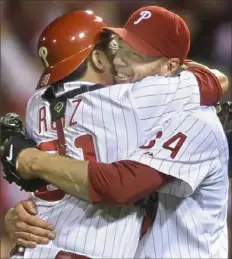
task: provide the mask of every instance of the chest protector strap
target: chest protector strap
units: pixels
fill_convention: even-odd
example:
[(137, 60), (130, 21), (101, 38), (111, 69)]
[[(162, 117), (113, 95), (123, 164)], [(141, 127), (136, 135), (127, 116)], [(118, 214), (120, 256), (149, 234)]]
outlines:
[(55, 86), (52, 86), (47, 89), (44, 93), (42, 97), (44, 99), (48, 102), (50, 106), (51, 122), (55, 122), (56, 123), (56, 127), (58, 142), (57, 148), (58, 154), (62, 156), (66, 156), (66, 144), (64, 132), (63, 127), (62, 120), (65, 116), (67, 100), (73, 98), (86, 92), (88, 92), (100, 89), (104, 87), (105, 86), (97, 84), (95, 85), (82, 85), (80, 88), (76, 89), (70, 91), (65, 93), (58, 97), (56, 97), (56, 93), (55, 90), (59, 87)]

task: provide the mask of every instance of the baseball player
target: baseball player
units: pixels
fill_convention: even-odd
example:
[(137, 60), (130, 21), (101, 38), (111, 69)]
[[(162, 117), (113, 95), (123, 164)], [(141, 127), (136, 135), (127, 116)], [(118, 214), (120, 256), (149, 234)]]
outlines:
[[(27, 129), (29, 136), (34, 138), (42, 150), (51, 152), (55, 150), (57, 145), (57, 137), (62, 131), (56, 119), (56, 126), (47, 112), (50, 96), (56, 92), (56, 97), (69, 90), (80, 90), (77, 95), (67, 100), (66, 114), (64, 124), (64, 135), (68, 135), (67, 144), (67, 151), (62, 144), (59, 151), (65, 153), (69, 156), (76, 159), (88, 159), (93, 163), (79, 162), (54, 156), (50, 156), (37, 150), (28, 150), (32, 152), (39, 152), (39, 157), (48, 158), (55, 162), (54, 166), (61, 166), (60, 170), (49, 170), (49, 164), (44, 164), (44, 168), (36, 175), (22, 175), (26, 178), (40, 177), (66, 192), (76, 196), (90, 198), (86, 184), (87, 167), (93, 171), (106, 172), (108, 165), (94, 162), (98, 161), (109, 163), (127, 158), (133, 160), (138, 160), (136, 155), (146, 149), (145, 155), (153, 155), (148, 149), (154, 149), (155, 142), (163, 136), (168, 139), (163, 143), (163, 148), (171, 151), (171, 158), (175, 159), (179, 150), (184, 145), (187, 137), (184, 133), (179, 132), (173, 136), (169, 136), (169, 124), (173, 123), (174, 113), (177, 122), (186, 115), (192, 118), (191, 112), (202, 112), (213, 117), (214, 112), (213, 108), (200, 108), (200, 100), (197, 79), (188, 72), (181, 72), (180, 76), (171, 78), (157, 77), (147, 78), (136, 84), (120, 85), (104, 88), (95, 88), (92, 92), (90, 86), (84, 88), (87, 92), (82, 89), (83, 82), (57, 84), (56, 88), (64, 92), (56, 91), (54, 87), (37, 92), (29, 102), (27, 112)], [(40, 217), (48, 220), (55, 225), (59, 237), (48, 245), (31, 250), (26, 248), (24, 258), (54, 258), (62, 250), (93, 257), (133, 257), (140, 230), (143, 213), (142, 209), (133, 205), (121, 208), (101, 207), (81, 201), (59, 190), (54, 190), (54, 186), (48, 186), (46, 192), (34, 193)], [(121, 167), (130, 171), (134, 167), (138, 166), (139, 171), (143, 168), (143, 176), (154, 174), (156, 181), (150, 180), (150, 185), (144, 189), (140, 189), (139, 185), (135, 185), (138, 189), (139, 195), (133, 197), (127, 202), (132, 203), (138, 198), (144, 198), (144, 192), (150, 192), (170, 182), (177, 184), (173, 178), (183, 179), (174, 174), (167, 178), (167, 172), (158, 172), (156, 168), (152, 169), (139, 163), (131, 162), (126, 164), (122, 161), (112, 165), (113, 171), (117, 170)], [(43, 76), (39, 86), (44, 86), (58, 80), (62, 79), (56, 70), (56, 66), (52, 65)], [(98, 187), (102, 184), (100, 177), (98, 183), (93, 173), (92, 181), (96, 183), (91, 192), (97, 198), (93, 202), (97, 203), (106, 190), (106, 186), (99, 191)], [(146, 102), (146, 106), (142, 107), (143, 102), (135, 100), (145, 97), (141, 93), (142, 87), (145, 94), (160, 95), (155, 99)], [(151, 123), (149, 118), (142, 117), (146, 114), (157, 114), (158, 106), (161, 110), (157, 118), (153, 117)], [(49, 50), (46, 57), (46, 46), (43, 48), (42, 57), (49, 66)], [(155, 92), (143, 89), (153, 86), (155, 80), (157, 88)], [(170, 83), (175, 90), (175, 94), (169, 92), (167, 87)], [(166, 73), (175, 72), (175, 66), (172, 62), (172, 66)], [(37, 115), (38, 123), (35, 130), (32, 126)], [(113, 203), (113, 196), (104, 201), (104, 203)], [(67, 69), (65, 73), (69, 74), (67, 63), (63, 59), (61, 65), (64, 64)], [(120, 121), (121, 131), (116, 128), (116, 121)], [(116, 184), (112, 184), (112, 190), (121, 189)], [(162, 109), (162, 102), (171, 109)], [(19, 162), (19, 171), (26, 171)], [(131, 157), (132, 151), (136, 150), (140, 146), (141, 148)], [(139, 12), (136, 12), (133, 17), (130, 19), (138, 18)], [(102, 244), (102, 240), (109, 244), (103, 247), (98, 241)], [(77, 235), (77, 228), (72, 228), (74, 221), (79, 230)], [(156, 8), (152, 12), (164, 12)], [(151, 111), (139, 111), (145, 108)], [(41, 37), (46, 41), (49, 37)], [(51, 171), (55, 171), (55, 179)], [(163, 63), (157, 63), (163, 68)], [(165, 125), (167, 131), (162, 131)], [(130, 138), (136, 140), (131, 143)], [(76, 169), (76, 162), (80, 165)], [(151, 103), (157, 105), (151, 107)], [(163, 116), (164, 111), (168, 113)], [(185, 57), (180, 55), (180, 59)], [(107, 119), (107, 124), (103, 119)], [(111, 148), (115, 152), (110, 152)], [(186, 195), (191, 195), (190, 191)], [(175, 107), (175, 111), (171, 110)]]

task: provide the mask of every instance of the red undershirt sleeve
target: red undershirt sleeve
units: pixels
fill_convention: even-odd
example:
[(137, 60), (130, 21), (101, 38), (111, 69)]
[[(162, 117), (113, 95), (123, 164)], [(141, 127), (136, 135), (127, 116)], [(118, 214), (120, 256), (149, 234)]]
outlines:
[(200, 91), (200, 99), (201, 105), (213, 105), (217, 103), (220, 99), (222, 95), (222, 89), (219, 81), (215, 75), (211, 72), (208, 70), (204, 68), (195, 67), (191, 67), (187, 69), (194, 74), (198, 82)]
[(171, 181), (176, 179), (167, 175), (163, 174), (148, 166), (134, 161), (124, 160), (109, 164), (90, 162), (88, 167), (89, 185), (90, 196), (93, 203), (98, 204), (123, 205), (132, 204), (144, 198), (149, 194), (154, 191), (160, 188)]

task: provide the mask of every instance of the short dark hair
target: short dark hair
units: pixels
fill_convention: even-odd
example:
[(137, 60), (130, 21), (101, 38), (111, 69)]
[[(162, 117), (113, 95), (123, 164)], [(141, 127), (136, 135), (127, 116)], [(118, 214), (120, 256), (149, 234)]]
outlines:
[[(86, 73), (89, 56), (88, 56), (77, 69), (76, 69), (70, 74), (58, 82), (56, 82), (56, 84), (61, 83), (65, 83), (75, 81), (81, 78)], [(112, 39), (112, 34), (108, 32), (104, 32), (100, 35), (100, 39), (99, 43), (96, 44), (93, 50), (99, 50), (103, 51), (107, 56), (108, 54), (108, 49), (109, 43)]]
[(77, 69), (76, 69), (70, 74), (58, 82), (56, 82), (56, 84), (61, 83), (65, 83), (75, 81), (81, 78), (85, 73), (87, 69), (88, 58), (86, 59), (85, 59)]

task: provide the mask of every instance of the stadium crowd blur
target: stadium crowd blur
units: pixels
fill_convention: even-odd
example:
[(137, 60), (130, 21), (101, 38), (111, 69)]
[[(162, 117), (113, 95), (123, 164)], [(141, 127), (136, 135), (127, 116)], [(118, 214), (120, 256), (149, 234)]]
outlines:
[[(110, 25), (117, 26), (123, 26), (130, 14), (134, 11), (142, 6), (149, 5), (160, 5), (177, 13), (183, 17), (187, 23), (191, 31), (192, 44), (189, 58), (210, 66), (210, 67), (219, 69), (232, 79), (232, 20), (231, 15), (232, 5), (232, 1), (226, 0), (199, 0), (189, 1), (185, 0), (135, 1), (77, 1), (71, 1), (67, 0), (59, 1), (42, 0), (38, 1), (9, 0), (1, 1), (1, 103), (0, 116), (7, 112), (16, 112), (24, 117), (26, 105), (27, 101), (34, 91), (43, 68), (37, 54), (37, 40), (44, 27), (59, 15), (71, 10), (80, 9), (89, 9), (94, 11), (100, 16), (108, 21)], [(17, 203), (20, 199), (24, 199), (28, 196), (14, 185), (8, 185), (1, 178), (1, 236), (4, 235), (4, 230), (3, 216), (6, 211)], [(7, 241), (2, 243), (1, 258), (6, 258), (6, 252), (11, 244)], [(232, 85), (230, 90), (223, 98), (223, 100), (232, 100)], [(230, 220), (232, 207), (230, 201), (229, 212)]]

